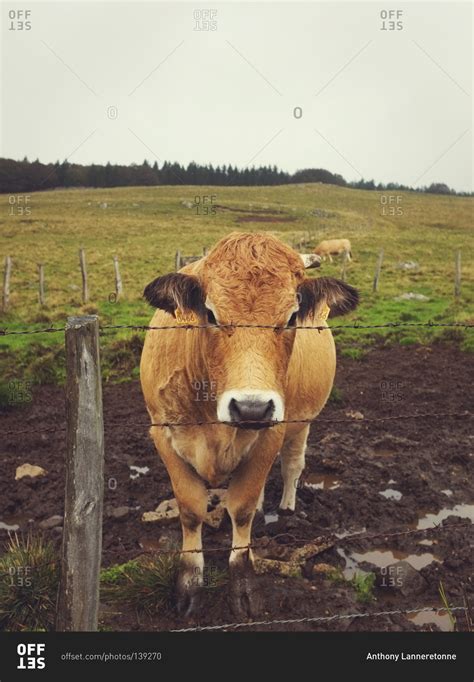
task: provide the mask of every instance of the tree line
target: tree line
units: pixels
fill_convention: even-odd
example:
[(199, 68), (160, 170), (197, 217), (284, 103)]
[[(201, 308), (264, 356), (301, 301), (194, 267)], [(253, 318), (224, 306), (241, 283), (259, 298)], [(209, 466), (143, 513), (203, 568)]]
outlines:
[[(363, 180), (348, 182), (340, 175), (324, 169), (309, 168), (290, 173), (281, 170), (275, 166), (243, 167), (225, 165), (199, 164), (192, 162), (187, 165), (165, 161), (160, 168), (156, 160), (152, 165), (145, 159), (142, 164), (121, 165), (108, 163), (104, 165), (97, 164), (85, 165), (69, 163), (68, 161), (44, 164), (37, 160), (31, 162), (25, 157), (22, 161), (0, 158), (0, 193), (16, 193), (45, 190), (57, 188), (84, 187), (102, 188), (107, 187), (173, 185), (228, 185), (249, 186), (276, 185), (296, 183), (324, 183), (359, 189), (385, 191), (409, 191), (415, 188), (397, 183), (377, 184), (372, 180)], [(417, 191), (441, 194), (448, 194), (470, 196), (470, 193), (453, 191), (444, 183), (433, 183), (428, 187), (416, 188)]]

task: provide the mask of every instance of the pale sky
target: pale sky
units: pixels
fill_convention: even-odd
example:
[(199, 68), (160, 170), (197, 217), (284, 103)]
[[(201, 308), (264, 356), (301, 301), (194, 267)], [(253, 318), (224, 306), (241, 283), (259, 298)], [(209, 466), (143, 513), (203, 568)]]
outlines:
[[(289, 172), (308, 167), (325, 168), (353, 181), (360, 178), (399, 182), (415, 186), (444, 181), (456, 190), (472, 191), (472, 115), (471, 111), (472, 15), (470, 3), (286, 2), (110, 2), (10, 2), (1, 4), (2, 44), (1, 156), (18, 159), (63, 160), (80, 163), (125, 163), (162, 160), (247, 166), (274, 164)], [(31, 30), (13, 30), (24, 17), (9, 17), (9, 13), (30, 8)], [(212, 10), (216, 30), (205, 30), (204, 10)], [(402, 22), (402, 30), (388, 31), (390, 20)], [(400, 10), (400, 16), (381, 18), (381, 11)]]

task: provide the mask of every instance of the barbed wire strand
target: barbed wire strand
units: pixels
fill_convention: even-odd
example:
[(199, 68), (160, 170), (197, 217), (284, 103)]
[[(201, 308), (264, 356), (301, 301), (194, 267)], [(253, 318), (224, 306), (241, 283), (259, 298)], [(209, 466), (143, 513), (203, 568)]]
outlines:
[[(170, 422), (172, 421), (146, 423), (132, 421), (120, 424), (121, 429), (125, 426), (141, 426), (145, 429), (149, 427), (178, 427), (222, 425), (236, 427), (240, 425), (247, 426), (254, 423), (269, 428), (283, 424), (342, 423), (354, 425), (360, 425), (366, 422), (381, 422), (417, 419), (442, 418), (472, 418), (474, 413), (468, 410), (456, 413), (452, 412), (432, 413), (416, 413), (408, 415), (390, 415), (382, 417), (353, 417), (349, 419), (327, 418), (299, 419), (275, 421), (232, 421), (234, 422), (216, 420), (204, 421)], [(66, 430), (66, 425), (37, 429), (13, 430), (3, 432), (3, 436), (12, 435), (19, 435), (28, 433), (35, 434), (51, 432), (61, 432)], [(117, 428), (115, 424), (104, 424), (105, 428)], [(40, 418), (24, 422), (33, 423)]]
[[(298, 539), (294, 538), (293, 542), (285, 542), (281, 547), (300, 547), (310, 543), (316, 546), (330, 545), (327, 550), (334, 546), (349, 543), (383, 538), (384, 539), (394, 537), (443, 531), (447, 530), (451, 531), (463, 528), (474, 527), (474, 523), (470, 522), (444, 525), (435, 524), (426, 528), (394, 530), (390, 532), (384, 531), (369, 534), (360, 532), (356, 532), (342, 537), (335, 533), (311, 539)], [(286, 532), (267, 538), (267, 546), (252, 543), (242, 546), (226, 546), (202, 549), (183, 550), (175, 549), (163, 549), (145, 550), (128, 560), (133, 561), (145, 554), (160, 555), (178, 555), (194, 553), (202, 553), (206, 554), (220, 552), (230, 553), (232, 551), (255, 549), (264, 549), (272, 542), (281, 537), (291, 535)], [(33, 570), (59, 563), (62, 559), (58, 558), (51, 561), (31, 566)], [(5, 571), (3, 575), (14, 576), (15, 572)], [(9, 531), (9, 533), (16, 533), (20, 531)]]
[(207, 625), (176, 629), (169, 630), (178, 633), (204, 631), (245, 628), (259, 626), (286, 625), (306, 623), (327, 622), (341, 620), (379, 617), (397, 615), (407, 615), (435, 611), (435, 612), (444, 611), (448, 613), (456, 611), (467, 611), (467, 607), (463, 606), (446, 607), (428, 606), (405, 610), (399, 609), (388, 611), (343, 614), (339, 614), (331, 616), (320, 616), (306, 617), (260, 621), (253, 621), (241, 623), (229, 623), (221, 625)]
[[(348, 324), (328, 326), (324, 325), (298, 326), (281, 326), (257, 324), (203, 324), (199, 325), (185, 324), (154, 326), (134, 324), (128, 325), (124, 324), (116, 325), (100, 325), (100, 332), (107, 330), (129, 329), (137, 331), (145, 331), (182, 329), (186, 330), (195, 329), (231, 329), (235, 328), (285, 330), (314, 330), (318, 331), (350, 329), (354, 330), (375, 329), (393, 329), (406, 327), (411, 328), (455, 328), (470, 329), (474, 328), (474, 323), (452, 322), (429, 322), (425, 323), (409, 322), (388, 322), (377, 324)], [(26, 329), (18, 330), (10, 330), (6, 328), (0, 328), (0, 336), (23, 335), (47, 333), (65, 333), (65, 327), (50, 327), (31, 330)]]

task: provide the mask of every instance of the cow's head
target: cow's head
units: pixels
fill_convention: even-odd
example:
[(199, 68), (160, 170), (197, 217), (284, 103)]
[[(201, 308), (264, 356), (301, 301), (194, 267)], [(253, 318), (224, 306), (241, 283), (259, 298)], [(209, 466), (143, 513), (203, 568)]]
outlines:
[(304, 261), (298, 253), (268, 233), (232, 233), (217, 244), (204, 259), (190, 267), (193, 274), (174, 273), (159, 277), (146, 287), (144, 294), (149, 303), (185, 320), (194, 319), (196, 323), (213, 326), (193, 333), (202, 335), (200, 345), (209, 380), (213, 382), (217, 392), (217, 418), (224, 422), (234, 422), (242, 427), (259, 428), (269, 421), (283, 421), (285, 409), (284, 399), (289, 362), (295, 338), (297, 324), (312, 324), (319, 311), (329, 305), (331, 317), (354, 310), (358, 302), (358, 293), (354, 288), (335, 278), (305, 278)]

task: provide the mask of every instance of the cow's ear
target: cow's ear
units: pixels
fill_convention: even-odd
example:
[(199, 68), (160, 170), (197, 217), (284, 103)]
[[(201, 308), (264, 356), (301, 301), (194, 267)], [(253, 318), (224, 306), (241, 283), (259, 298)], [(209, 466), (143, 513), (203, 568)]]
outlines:
[(307, 278), (299, 285), (298, 290), (300, 304), (298, 313), (298, 317), (302, 320), (313, 313), (317, 306), (324, 302), (330, 309), (329, 317), (333, 317), (350, 312), (356, 308), (359, 302), (359, 295), (357, 290), (353, 287), (340, 280), (328, 277), (319, 277), (317, 278)]
[(195, 276), (178, 273), (171, 273), (157, 278), (148, 284), (144, 291), (144, 296), (150, 305), (163, 310), (174, 315), (176, 308), (180, 309), (184, 311), (193, 311), (200, 315), (204, 309), (204, 293), (198, 280)]

